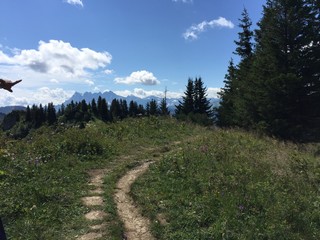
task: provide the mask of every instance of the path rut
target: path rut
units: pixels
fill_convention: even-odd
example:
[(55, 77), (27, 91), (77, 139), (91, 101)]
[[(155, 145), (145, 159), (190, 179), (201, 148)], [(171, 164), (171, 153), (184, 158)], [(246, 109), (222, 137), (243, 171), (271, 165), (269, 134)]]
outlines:
[(118, 181), (117, 185), (117, 189), (114, 196), (115, 201), (117, 205), (117, 209), (118, 213), (124, 224), (125, 228), (125, 234), (124, 239), (131, 240), (154, 240), (155, 238), (151, 235), (150, 228), (150, 220), (142, 216), (135, 204), (133, 200), (129, 194), (130, 192), (131, 186), (137, 178), (141, 175), (146, 172), (152, 162), (147, 162), (129, 171)]
[[(93, 224), (90, 225), (90, 231), (87, 233), (76, 238), (78, 240), (90, 240), (101, 239), (103, 236), (105, 225), (103, 222), (103, 220), (106, 215), (104, 211), (95, 209), (98, 207), (103, 208), (104, 204), (104, 201), (102, 196), (103, 192), (102, 188), (103, 184), (103, 178), (107, 171), (106, 169), (97, 169), (89, 171), (90, 180), (88, 184), (94, 188), (90, 191), (88, 196), (83, 197), (82, 200), (83, 204), (91, 210), (84, 217)], [(100, 224), (97, 224), (97, 221), (100, 221)]]

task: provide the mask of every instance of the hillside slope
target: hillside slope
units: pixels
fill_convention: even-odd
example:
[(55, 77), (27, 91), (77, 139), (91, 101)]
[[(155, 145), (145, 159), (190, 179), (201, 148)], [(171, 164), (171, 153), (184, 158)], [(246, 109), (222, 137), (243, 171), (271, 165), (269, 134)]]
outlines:
[(89, 169), (107, 169), (103, 184), (104, 196), (103, 209), (106, 213), (104, 220), (108, 227), (104, 235), (104, 239), (123, 239), (124, 227), (117, 215), (116, 206), (113, 197), (117, 181), (130, 169), (148, 160), (157, 159), (150, 167), (149, 171), (134, 184), (132, 196), (142, 208), (144, 215), (151, 219), (153, 236), (159, 239), (320, 239), (320, 203), (319, 199), (320, 169), (320, 144), (298, 145), (280, 142), (274, 139), (259, 137), (240, 131), (211, 129), (176, 121), (175, 119), (150, 117), (151, 118), (129, 119), (111, 124), (95, 121), (88, 123), (86, 128), (58, 126), (54, 127), (42, 127), (32, 132), (24, 140), (13, 140), (0, 133), (0, 191), (2, 196), (0, 200), (0, 214), (8, 234), (13, 239), (49, 239), (74, 239), (88, 232), (90, 227), (84, 216), (89, 210), (80, 200), (92, 190), (88, 184), (90, 180)]
[(185, 144), (179, 151), (169, 155), (153, 165), (148, 173), (138, 180), (133, 189), (133, 196), (142, 207), (145, 215), (149, 216), (153, 225), (153, 231), (157, 239), (305, 239), (320, 239), (320, 153), (320, 145), (313, 146), (314, 150), (309, 153), (301, 151), (302, 145), (286, 144), (270, 138), (259, 138), (248, 133), (230, 130), (205, 131), (201, 135)]

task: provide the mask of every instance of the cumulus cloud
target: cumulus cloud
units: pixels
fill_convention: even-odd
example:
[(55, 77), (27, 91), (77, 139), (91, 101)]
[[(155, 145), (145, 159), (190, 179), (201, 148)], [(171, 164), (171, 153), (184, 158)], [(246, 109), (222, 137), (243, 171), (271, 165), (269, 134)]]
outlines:
[(86, 81), (85, 79), (85, 83), (89, 85), (89, 86), (93, 86), (94, 85), (94, 81), (90, 80), (87, 79)]
[[(164, 92), (163, 91), (155, 90), (149, 90), (149, 91), (139, 88), (135, 88), (134, 90), (130, 91), (131, 90), (118, 91), (114, 91), (116, 94), (121, 96), (126, 97), (130, 95), (137, 96), (135, 97), (145, 98), (151, 96), (155, 96), (161, 98), (165, 97), (164, 96)], [(179, 92), (174, 92), (168, 91), (167, 94), (167, 98), (179, 98), (184, 94)]]
[(16, 105), (25, 106), (35, 104), (47, 104), (51, 102), (57, 105), (63, 103), (65, 100), (70, 98), (74, 93), (74, 91), (66, 91), (60, 88), (52, 89), (51, 89), (47, 87), (44, 87), (40, 88), (35, 91), (29, 91), (23, 90), (23, 92), (19, 89), (14, 91), (14, 94), (8, 93), (5, 92), (0, 95), (0, 106), (12, 106)]
[(67, 2), (69, 4), (74, 5), (78, 5), (82, 7), (83, 7), (83, 3), (82, 0), (65, 0), (65, 2)]
[(219, 17), (219, 18), (214, 20), (208, 21), (204, 21), (198, 24), (194, 25), (187, 29), (185, 33), (183, 33), (183, 37), (187, 40), (194, 40), (198, 39), (199, 34), (207, 30), (208, 29), (217, 27), (230, 28), (234, 28), (234, 24), (230, 21), (226, 19), (223, 17)]
[(222, 91), (221, 90), (221, 88), (207, 88), (207, 97), (210, 98), (218, 98), (218, 92)]
[(58, 84), (60, 82), (58, 80), (53, 78), (53, 79), (50, 80), (51, 83), (55, 83)]
[(8, 54), (0, 50), (0, 65), (22, 66), (30, 69), (37, 73), (48, 74), (55, 76), (60, 76), (64, 78), (68, 78), (83, 77), (88, 75), (88, 70), (96, 70), (99, 68), (103, 68), (111, 63), (112, 57), (108, 52), (97, 52), (88, 48), (83, 48), (79, 49), (72, 46), (70, 43), (57, 40), (51, 40), (48, 42), (40, 41), (39, 44), (38, 49), (29, 49), (17, 51), (11, 54)]
[(106, 70), (103, 72), (107, 75), (110, 75), (114, 73), (114, 70), (107, 69), (108, 70)]
[(121, 78), (115, 78), (115, 83), (122, 84), (126, 84), (130, 85), (135, 84), (152, 85), (156, 85), (160, 83), (160, 82), (152, 73), (145, 70), (140, 71), (132, 72), (129, 76)]

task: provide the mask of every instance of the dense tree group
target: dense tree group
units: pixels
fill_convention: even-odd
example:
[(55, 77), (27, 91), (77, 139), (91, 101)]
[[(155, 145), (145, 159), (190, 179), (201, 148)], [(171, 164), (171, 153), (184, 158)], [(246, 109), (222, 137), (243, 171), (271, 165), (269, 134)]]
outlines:
[(182, 99), (176, 107), (175, 113), (178, 119), (187, 119), (199, 123), (206, 125), (212, 123), (212, 117), (213, 113), (211, 104), (207, 98), (207, 90), (201, 78), (197, 78), (194, 80), (189, 78), (187, 83), (186, 90)]
[(237, 66), (231, 59), (225, 79), (225, 85), (220, 93), (221, 103), (218, 113), (218, 124), (222, 126), (238, 126), (248, 129), (258, 129), (280, 137), (300, 139), (319, 136), (320, 130), (320, 108), (318, 104), (320, 100), (320, 4), (318, 0), (268, 0), (263, 11), (263, 16), (258, 25), (258, 30), (251, 30), (252, 23), (246, 10), (243, 11), (239, 26), (242, 30), (239, 34), (239, 39), (235, 42), (237, 46), (235, 53), (241, 58)]
[(46, 106), (38, 105), (27, 106), (26, 111), (13, 111), (5, 116), (2, 122), (1, 126), (3, 130), (11, 130), (11, 134), (15, 137), (19, 138), (27, 135), (30, 129), (37, 128), (45, 124), (50, 126), (58, 123), (63, 124), (65, 123), (70, 124), (80, 124), (81, 127), (84, 127), (86, 122), (96, 119), (99, 119), (105, 122), (111, 122), (124, 119), (124, 118), (131, 117), (150, 116), (155, 115), (159, 116), (161, 115), (165, 116), (169, 114), (165, 99), (163, 99), (160, 106), (157, 101), (153, 99), (147, 103), (146, 107), (134, 101), (127, 102), (125, 99), (113, 99), (109, 108), (109, 105), (105, 98), (99, 97), (97, 100), (93, 99), (89, 104), (84, 100), (77, 102), (72, 101), (66, 105), (62, 104), (57, 110), (53, 103), (50, 103)]

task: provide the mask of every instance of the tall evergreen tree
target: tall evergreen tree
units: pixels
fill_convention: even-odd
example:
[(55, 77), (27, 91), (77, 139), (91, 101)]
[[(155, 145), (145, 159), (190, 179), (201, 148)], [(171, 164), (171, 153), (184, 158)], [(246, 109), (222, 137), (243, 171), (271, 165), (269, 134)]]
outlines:
[(166, 98), (163, 98), (160, 105), (160, 113), (162, 116), (166, 116), (169, 115), (169, 110), (168, 110)]
[(252, 41), (254, 33), (251, 29), (252, 23), (248, 13), (245, 8), (242, 13), (242, 17), (239, 21), (239, 27), (242, 31), (238, 33), (238, 40), (235, 41), (236, 49), (234, 53), (240, 57), (239, 65), (234, 66), (233, 60), (230, 61), (227, 73), (224, 80), (225, 86), (220, 93), (221, 102), (218, 110), (218, 124), (222, 126), (238, 126), (246, 128), (250, 128), (254, 118), (255, 118), (255, 109), (252, 100), (252, 94), (256, 91), (255, 87), (254, 80), (250, 78), (250, 73), (254, 56), (253, 43)]
[(217, 118), (218, 116), (217, 123), (220, 127), (221, 126), (231, 127), (236, 125), (235, 120), (235, 105), (236, 97), (235, 95), (237, 91), (236, 87), (234, 85), (236, 82), (236, 68), (234, 65), (233, 59), (231, 59), (229, 63), (228, 69), (228, 73), (225, 75), (224, 86), (218, 94), (220, 98), (220, 105), (217, 110)]
[(29, 106), (29, 104), (26, 109), (26, 117), (25, 118), (26, 122), (31, 122), (32, 121), (31, 114), (31, 110)]
[(129, 113), (128, 104), (127, 106), (127, 101), (124, 99), (120, 99), (120, 102), (121, 116), (120, 115), (121, 119), (128, 117)]
[(158, 106), (158, 104), (156, 100), (152, 99), (149, 104), (150, 107), (149, 112), (150, 115), (158, 115), (159, 111)]
[(129, 104), (129, 116), (131, 117), (135, 117), (138, 113), (138, 107), (137, 102), (136, 102), (132, 100), (131, 100)]
[(99, 98), (98, 101), (98, 108), (99, 114), (102, 120), (106, 122), (112, 120), (112, 116), (109, 111), (108, 106), (108, 104), (105, 98), (101, 98), (100, 103), (100, 107), (99, 104)]
[(113, 119), (113, 120), (120, 119), (122, 114), (121, 112), (121, 108), (120, 103), (118, 99), (113, 99), (111, 103), (110, 109), (110, 113)]
[(186, 91), (184, 92), (184, 96), (182, 97), (182, 101), (183, 102), (179, 101), (179, 105), (176, 106), (176, 112), (175, 110), (176, 115), (182, 114), (187, 115), (190, 113), (193, 113), (195, 109), (194, 108), (194, 83), (192, 79), (190, 77), (188, 80), (188, 83), (186, 87)]
[(207, 94), (207, 90), (203, 83), (201, 78), (196, 78), (194, 82), (190, 77), (188, 80), (187, 88), (185, 92), (185, 96), (182, 97), (182, 103), (180, 100), (178, 105), (175, 111), (177, 118), (182, 119), (190, 120), (198, 123), (207, 125), (212, 123), (211, 116), (212, 118), (212, 107), (206, 96)]
[(94, 98), (93, 98), (91, 102), (91, 110), (93, 115), (97, 117), (98, 115), (98, 111), (97, 104)]
[(196, 78), (194, 82), (194, 113), (203, 114), (210, 118), (211, 116), (212, 118), (212, 107), (209, 100), (207, 98), (207, 88), (205, 87), (203, 82), (201, 78)]
[(242, 30), (243, 31), (238, 33), (238, 41), (234, 41), (237, 46), (235, 53), (239, 56), (240, 56), (241, 60), (246, 60), (251, 58), (252, 57), (253, 49), (252, 41), (253, 35), (253, 31), (251, 30), (252, 22), (246, 9), (247, 8), (244, 8), (241, 19), (239, 19), (240, 23), (238, 26), (242, 29)]
[(165, 88), (164, 97), (161, 102), (160, 105), (160, 113), (162, 116), (166, 116), (170, 114), (169, 110), (167, 106), (167, 88)]
[[(263, 17), (259, 24), (260, 29), (257, 32), (257, 54), (253, 66), (252, 76), (255, 80), (257, 90), (255, 95), (252, 100), (256, 105), (258, 116), (256, 120), (256, 124), (263, 125), (266, 130), (274, 134), (285, 137), (291, 137), (304, 129), (308, 127), (310, 121), (319, 117), (319, 109), (315, 104), (320, 100), (316, 90), (319, 83), (319, 69), (315, 65), (319, 64), (319, 55), (314, 53), (320, 46), (313, 41), (319, 38), (319, 32), (315, 33), (314, 28), (317, 17), (312, 6), (307, 1), (301, 0), (268, 0), (264, 10)], [(314, 114), (314, 110), (318, 113)]]
[(51, 125), (55, 123), (56, 123), (57, 119), (56, 112), (56, 110), (53, 104), (54, 103), (49, 103), (47, 109), (47, 121), (49, 125)]

